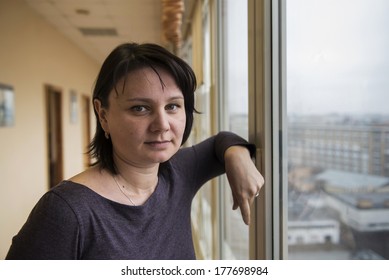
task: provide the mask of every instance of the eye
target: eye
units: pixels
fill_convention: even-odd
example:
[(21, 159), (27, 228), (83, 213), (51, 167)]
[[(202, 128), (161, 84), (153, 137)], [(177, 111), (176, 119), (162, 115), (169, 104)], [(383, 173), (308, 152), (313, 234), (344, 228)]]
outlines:
[(143, 113), (147, 111), (147, 108), (145, 106), (139, 105), (135, 105), (137, 106), (133, 106), (129, 109), (133, 112), (138, 113)]
[(181, 105), (177, 104), (168, 104), (165, 108), (167, 109), (165, 110), (172, 111), (177, 111), (180, 107), (181, 109)]

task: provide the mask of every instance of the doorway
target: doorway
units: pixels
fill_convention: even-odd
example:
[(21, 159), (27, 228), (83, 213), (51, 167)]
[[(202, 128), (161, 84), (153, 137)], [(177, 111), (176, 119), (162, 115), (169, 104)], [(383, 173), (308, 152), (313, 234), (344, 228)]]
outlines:
[(90, 97), (83, 95), (81, 99), (81, 103), (82, 109), (81, 118), (82, 140), (84, 152), (83, 155), (83, 160), (84, 168), (86, 168), (90, 167), (91, 161), (91, 157), (89, 153), (88, 153), (91, 137), (90, 126), (91, 128), (90, 121), (90, 109), (91, 111), (90, 102)]
[(48, 177), (49, 188), (53, 187), (63, 180), (63, 151), (62, 128), (62, 94), (61, 90), (57, 88), (50, 85), (45, 85), (46, 99), (46, 112), (47, 134), (47, 145), (48, 167), (48, 171), (49, 179)]

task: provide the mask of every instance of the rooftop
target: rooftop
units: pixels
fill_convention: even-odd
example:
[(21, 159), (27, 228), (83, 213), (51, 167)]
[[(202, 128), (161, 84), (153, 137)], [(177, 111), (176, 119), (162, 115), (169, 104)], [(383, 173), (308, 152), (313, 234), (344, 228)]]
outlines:
[(344, 191), (351, 191), (349, 192), (364, 190), (368, 190), (372, 191), (389, 185), (389, 178), (381, 176), (365, 174), (355, 173), (343, 171), (335, 170), (327, 170), (315, 176), (315, 181), (324, 181), (326, 184), (326, 188), (335, 188), (340, 189)]

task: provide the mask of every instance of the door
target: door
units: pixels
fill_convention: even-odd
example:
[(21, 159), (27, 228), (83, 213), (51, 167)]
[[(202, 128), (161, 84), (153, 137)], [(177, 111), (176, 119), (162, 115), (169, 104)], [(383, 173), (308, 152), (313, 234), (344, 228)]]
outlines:
[(87, 168), (89, 167), (91, 162), (91, 158), (89, 153), (87, 153), (89, 145), (91, 139), (90, 126), (90, 99), (89, 97), (84, 95), (81, 100), (82, 104), (81, 103), (82, 109), (81, 115), (82, 135), (82, 140), (84, 152), (83, 155), (83, 159), (84, 167)]
[(47, 134), (47, 145), (48, 167), (48, 177), (49, 188), (53, 187), (63, 180), (63, 153), (62, 130), (62, 105), (61, 90), (52, 86), (48, 85), (45, 87), (46, 95), (46, 112)]

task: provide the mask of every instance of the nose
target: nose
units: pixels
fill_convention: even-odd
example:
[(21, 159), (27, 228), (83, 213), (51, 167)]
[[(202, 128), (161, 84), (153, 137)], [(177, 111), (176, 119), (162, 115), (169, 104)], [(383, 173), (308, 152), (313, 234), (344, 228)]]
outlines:
[(162, 133), (167, 132), (170, 128), (169, 117), (166, 111), (164, 110), (160, 110), (162, 111), (155, 112), (151, 125), (151, 128), (152, 132)]

